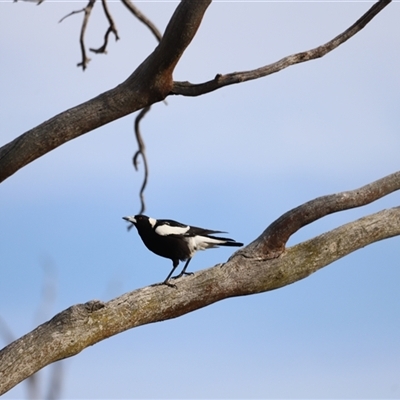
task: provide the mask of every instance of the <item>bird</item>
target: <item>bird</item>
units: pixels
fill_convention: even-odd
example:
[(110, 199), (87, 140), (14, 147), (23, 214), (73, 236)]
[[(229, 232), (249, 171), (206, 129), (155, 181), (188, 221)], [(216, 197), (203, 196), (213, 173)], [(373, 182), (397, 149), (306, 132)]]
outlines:
[[(178, 278), (184, 275), (191, 275), (186, 270), (192, 258), (197, 251), (220, 246), (228, 246), (241, 247), (243, 244), (232, 239), (223, 237), (216, 237), (215, 234), (226, 233), (226, 232), (207, 229), (186, 225), (176, 221), (168, 219), (155, 219), (142, 214), (138, 215), (123, 217), (123, 219), (133, 224), (137, 229), (138, 233), (146, 247), (155, 254), (172, 260), (173, 268), (162, 283), (171, 286), (175, 286), (168, 283), (169, 280)], [(171, 278), (172, 275), (178, 266), (180, 261), (186, 261), (186, 262), (180, 274)]]

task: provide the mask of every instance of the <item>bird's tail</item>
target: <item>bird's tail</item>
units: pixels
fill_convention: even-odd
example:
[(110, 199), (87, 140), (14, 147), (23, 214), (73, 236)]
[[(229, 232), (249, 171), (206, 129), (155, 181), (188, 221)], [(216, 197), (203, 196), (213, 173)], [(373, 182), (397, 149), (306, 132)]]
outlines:
[(224, 246), (239, 247), (243, 246), (243, 243), (237, 242), (235, 240), (228, 238), (218, 237), (212, 236), (208, 236), (206, 237), (214, 240), (218, 242), (215, 243), (219, 246)]

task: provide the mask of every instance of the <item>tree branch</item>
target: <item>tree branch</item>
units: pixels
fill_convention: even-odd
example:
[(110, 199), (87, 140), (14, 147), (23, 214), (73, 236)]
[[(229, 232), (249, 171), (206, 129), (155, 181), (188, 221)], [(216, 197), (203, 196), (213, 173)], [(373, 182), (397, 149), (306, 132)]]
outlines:
[[(139, 195), (141, 206), (138, 214), (142, 214), (145, 210), (144, 192), (147, 185), (148, 177), (148, 165), (144, 141), (143, 141), (140, 129), (140, 123), (148, 111), (150, 111), (151, 105), (143, 109), (138, 115), (135, 119), (134, 128), (138, 149), (134, 155), (132, 160), (136, 171), (138, 171), (138, 157), (141, 156), (143, 161), (144, 167), (144, 176), (142, 185), (140, 190)], [(153, 23), (139, 11), (140, 10), (129, 1), (131, 0), (122, 0), (123, 4), (142, 22), (150, 29), (155, 36), (159, 43), (162, 39), (162, 35)], [(133, 226), (133, 224), (130, 224), (127, 229), (130, 230)]]
[(211, 0), (182, 0), (179, 4), (168, 25), (165, 33), (160, 43), (153, 52), (131, 75), (127, 80), (116, 87), (80, 105), (59, 114), (27, 132), (0, 148), (0, 183), (4, 180), (29, 163), (67, 142), (110, 122), (162, 100), (171, 92), (173, 83), (172, 78), (172, 73), (176, 64), (198, 29), (202, 18)]
[(285, 57), (278, 61), (263, 67), (254, 70), (230, 73), (225, 75), (217, 74), (213, 80), (199, 84), (192, 84), (189, 82), (174, 82), (174, 86), (171, 94), (189, 96), (197, 96), (205, 94), (229, 85), (240, 83), (264, 77), (280, 71), (290, 66), (322, 57), (338, 47), (356, 34), (361, 30), (381, 11), (392, 1), (390, 0), (381, 0), (376, 3), (359, 19), (350, 27), (327, 43), (310, 50)]
[(89, 50), (93, 52), (98, 54), (101, 53), (107, 53), (106, 49), (107, 47), (108, 42), (108, 38), (111, 33), (114, 33), (115, 39), (118, 42), (119, 38), (115, 23), (108, 9), (107, 2), (106, 0), (101, 0), (102, 2), (103, 10), (107, 19), (109, 23), (109, 26), (106, 32), (104, 37), (104, 41), (103, 45), (99, 48), (98, 49), (90, 48)]
[(382, 0), (377, 3), (361, 18), (350, 28), (327, 44), (310, 51), (287, 57), (278, 62), (254, 71), (229, 74), (224, 76), (220, 75), (212, 81), (198, 85), (192, 85), (186, 82), (173, 82), (172, 77), (173, 70), (188, 45), (196, 33), (205, 12), (211, 0), (182, 0), (172, 17), (160, 43), (153, 52), (132, 74), (127, 80), (115, 88), (104, 93), (89, 101), (60, 114), (27, 132), (9, 143), (0, 148), (0, 182), (4, 180), (29, 163), (68, 141), (117, 119), (164, 99), (170, 94), (197, 95), (209, 92), (228, 84), (236, 83), (263, 76), (276, 72), (290, 65), (322, 56), (347, 40), (361, 29), (379, 12), (388, 4), (391, 0)]
[[(400, 235), (400, 206), (362, 218), (287, 249), (277, 258), (269, 259), (260, 255), (253, 243), (233, 254), (227, 262), (180, 279), (176, 281), (176, 289), (163, 285), (154, 285), (130, 292), (106, 303), (96, 301), (75, 305), (60, 313), (28, 334), (12, 343), (0, 351), (0, 394), (4, 393), (23, 380), (50, 363), (75, 355), (87, 347), (133, 327), (174, 318), (230, 297), (254, 294), (276, 289), (295, 282), (308, 276), (323, 267), (348, 254), (377, 241)], [(389, 189), (383, 188), (377, 195), (376, 188), (377, 182), (387, 186), (396, 174), (399, 179), (399, 172), (358, 190), (350, 192), (353, 204), (365, 204), (366, 188), (370, 186), (374, 198), (379, 198), (389, 193)], [(329, 208), (320, 198), (294, 209), (310, 208), (310, 204), (314, 203), (314, 209), (320, 207), (323, 211), (314, 213), (323, 216)], [(269, 226), (280, 227), (283, 216)]]
[(147, 26), (159, 42), (162, 38), (162, 35), (155, 25), (134, 5), (132, 4), (130, 0), (122, 0), (122, 3), (126, 6), (128, 10), (134, 14), (139, 20)]
[(84, 71), (86, 69), (87, 65), (90, 61), (90, 57), (89, 59), (86, 54), (86, 50), (84, 40), (84, 38), (88, 21), (95, 2), (97, 1), (95, 0), (89, 0), (87, 6), (80, 10), (71, 12), (62, 18), (59, 22), (60, 23), (65, 19), (75, 14), (82, 12), (84, 12), (84, 18), (82, 24), (80, 35), (80, 44), (82, 56), (82, 61), (76, 65), (79, 67), (80, 65)]
[(369, 204), (395, 191), (400, 190), (400, 171), (399, 171), (355, 190), (319, 197), (287, 212), (275, 221), (251, 244), (247, 248), (252, 254), (258, 253), (260, 257), (271, 258), (277, 257), (283, 253), (285, 246), (291, 235), (303, 227), (329, 214), (362, 206)]

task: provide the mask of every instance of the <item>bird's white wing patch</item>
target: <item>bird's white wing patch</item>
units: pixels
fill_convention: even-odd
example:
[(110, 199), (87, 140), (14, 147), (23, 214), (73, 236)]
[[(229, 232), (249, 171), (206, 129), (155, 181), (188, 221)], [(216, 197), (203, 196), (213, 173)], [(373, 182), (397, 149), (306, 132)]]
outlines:
[(190, 226), (182, 226), (184, 227), (178, 226), (172, 226), (165, 224), (156, 227), (155, 231), (158, 235), (162, 236), (175, 235), (183, 235), (190, 230)]
[(191, 237), (188, 239), (188, 243), (189, 249), (191, 253), (191, 258), (197, 250), (204, 250), (209, 248), (213, 248), (225, 243), (225, 240), (221, 240), (198, 235), (198, 236)]
[(148, 220), (151, 226), (154, 227), (157, 222), (157, 220), (153, 218), (149, 217)]

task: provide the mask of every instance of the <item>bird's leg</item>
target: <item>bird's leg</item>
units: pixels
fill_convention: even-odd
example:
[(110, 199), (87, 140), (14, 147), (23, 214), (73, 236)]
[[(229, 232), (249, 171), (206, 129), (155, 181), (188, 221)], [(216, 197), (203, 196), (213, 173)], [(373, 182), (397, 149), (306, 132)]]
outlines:
[(179, 264), (179, 260), (173, 260), (173, 267), (171, 271), (167, 277), (162, 283), (163, 284), (164, 284), (171, 287), (176, 287), (175, 285), (168, 283), (168, 281), (171, 277), (173, 273)]
[(186, 262), (186, 263), (183, 269), (180, 274), (172, 278), (172, 279), (176, 279), (182, 277), (184, 275), (191, 275), (194, 273), (190, 272), (185, 272), (188, 266), (190, 261), (191, 261), (191, 258), (189, 258)]

